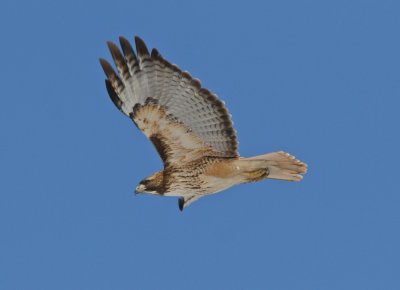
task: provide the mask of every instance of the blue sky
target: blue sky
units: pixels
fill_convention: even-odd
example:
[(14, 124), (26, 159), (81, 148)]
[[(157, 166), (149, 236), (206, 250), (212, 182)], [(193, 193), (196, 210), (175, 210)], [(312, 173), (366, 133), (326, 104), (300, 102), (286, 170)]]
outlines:
[[(400, 289), (400, 193), (398, 188), (400, 80), (399, 1), (349, 1), (121, 1), (4, 1), (0, 4), (1, 60), (0, 76), (2, 87), (0, 113), (0, 289), (272, 289), (277, 290)], [(309, 171), (301, 183), (270, 181), (238, 186), (194, 203), (181, 214), (176, 199), (133, 195), (136, 184), (144, 177), (161, 168), (161, 162), (151, 144), (110, 102), (104, 86), (104, 75), (98, 62), (99, 57), (111, 58), (106, 46), (106, 40), (117, 41), (119, 34), (131, 39), (140, 35), (150, 47), (157, 47), (163, 56), (201, 80), (203, 85), (218, 94), (226, 103), (233, 116), (240, 143), (239, 152), (245, 157), (277, 150), (287, 150), (309, 165)]]

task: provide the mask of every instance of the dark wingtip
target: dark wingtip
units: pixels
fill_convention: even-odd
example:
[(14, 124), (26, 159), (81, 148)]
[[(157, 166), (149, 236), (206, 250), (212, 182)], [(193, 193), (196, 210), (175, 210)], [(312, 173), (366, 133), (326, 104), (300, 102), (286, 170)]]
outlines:
[(159, 58), (160, 56), (160, 54), (156, 48), (153, 48), (151, 52), (151, 57), (154, 58)]
[(135, 53), (130, 43), (125, 37), (121, 36), (120, 35), (119, 40), (123, 53), (124, 54), (127, 61), (131, 68), (137, 64), (137, 58)]
[(111, 82), (110, 81), (106, 79), (105, 82), (107, 91), (112, 101), (120, 111), (123, 104), (123, 103), (120, 99), (112, 86)]
[(184, 205), (184, 198), (180, 197), (182, 198), (179, 198), (178, 202), (179, 210), (182, 211), (183, 211)]
[(117, 46), (117, 45), (110, 41), (108, 41), (107, 44), (110, 51), (113, 59), (118, 70), (122, 78), (126, 80), (126, 79), (130, 77), (130, 75), (128, 67), (124, 58), (120, 50)]
[(105, 72), (106, 76), (110, 78), (111, 75), (115, 74), (115, 73), (112, 67), (109, 62), (102, 58), (99, 58), (99, 61), (102, 67), (104, 72)]
[(119, 36), (119, 40), (121, 44), (124, 43), (124, 44), (128, 44), (129, 46), (129, 41), (123, 36)]
[(135, 41), (137, 53), (139, 57), (144, 56), (148, 56), (149, 54), (149, 52), (146, 45), (142, 39), (140, 37), (136, 36), (134, 37)]
[(107, 45), (113, 57), (118, 56), (120, 53), (118, 48), (113, 42), (109, 41), (107, 41)]
[(107, 41), (107, 45), (112, 56), (115, 62), (118, 61), (122, 61), (123, 58), (119, 49), (113, 42), (109, 41)]
[(121, 36), (119, 36), (119, 40), (122, 50), (125, 55), (130, 54), (131, 54), (135, 55), (132, 47), (130, 43), (125, 37)]
[(112, 47), (116, 45), (111, 41), (108, 41), (106, 42), (109, 49), (111, 50), (111, 46)]

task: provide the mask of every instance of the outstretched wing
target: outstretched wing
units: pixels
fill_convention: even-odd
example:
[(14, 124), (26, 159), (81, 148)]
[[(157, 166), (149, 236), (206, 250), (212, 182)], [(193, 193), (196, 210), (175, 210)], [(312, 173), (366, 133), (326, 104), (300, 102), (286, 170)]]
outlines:
[(110, 97), (119, 110), (131, 118), (136, 125), (150, 140), (156, 148), (165, 166), (192, 161), (204, 156), (234, 157), (238, 156), (236, 134), (231, 121), (230, 115), (222, 102), (209, 90), (202, 88), (199, 81), (191, 77), (189, 73), (183, 72), (176, 66), (163, 59), (156, 49), (149, 53), (147, 47), (139, 37), (135, 37), (137, 56), (128, 41), (120, 36), (120, 42), (123, 54), (113, 42), (107, 42), (119, 74), (119, 76), (105, 59), (99, 59), (107, 77), (106, 86)]

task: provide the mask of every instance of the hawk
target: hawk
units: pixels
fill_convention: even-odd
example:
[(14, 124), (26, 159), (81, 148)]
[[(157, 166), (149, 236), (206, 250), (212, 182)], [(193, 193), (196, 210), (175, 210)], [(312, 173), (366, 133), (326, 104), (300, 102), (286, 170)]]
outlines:
[(156, 195), (180, 197), (178, 204), (180, 210), (202, 197), (222, 191), (234, 185), (266, 179), (274, 179), (292, 181), (300, 181), (308, 166), (289, 154), (281, 151), (248, 158), (239, 157), (237, 139), (230, 115), (223, 102), (214, 94), (201, 86), (200, 81), (163, 58), (157, 50), (152, 48), (151, 54), (142, 39), (135, 37), (136, 53), (129, 42), (123, 37), (119, 37), (122, 52), (112, 41), (107, 43), (118, 72), (117, 74), (105, 59), (100, 58), (100, 63), (106, 75), (105, 85), (111, 100), (120, 111), (131, 119), (153, 144), (162, 160), (164, 168), (141, 181), (136, 188), (136, 193), (144, 193)]

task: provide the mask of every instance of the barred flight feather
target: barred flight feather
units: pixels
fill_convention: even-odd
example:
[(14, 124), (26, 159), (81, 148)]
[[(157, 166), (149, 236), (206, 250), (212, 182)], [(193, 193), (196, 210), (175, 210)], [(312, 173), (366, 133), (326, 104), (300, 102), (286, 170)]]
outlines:
[[(187, 72), (182, 71), (176, 66), (171, 64), (162, 57), (155, 48), (150, 55), (145, 43), (139, 37), (135, 37), (137, 57), (128, 41), (120, 36), (120, 42), (122, 49), (122, 53), (114, 43), (108, 41), (108, 46), (120, 76), (118, 76), (107, 61), (101, 58), (100, 62), (109, 80), (106, 84), (110, 97), (115, 105), (129, 117), (136, 104), (146, 105), (146, 101), (150, 98), (157, 101), (161, 110), (165, 111), (166, 115), (174, 116), (170, 120), (174, 119), (187, 128), (200, 139), (201, 145), (213, 149), (208, 153), (215, 156), (232, 157), (238, 156), (236, 132), (233, 128), (230, 115), (223, 103), (212, 93), (207, 89), (201, 87), (199, 80), (195, 79)], [(132, 119), (137, 124), (138, 120)]]
[(178, 204), (180, 211), (203, 196), (221, 191), (237, 184), (258, 181), (266, 178), (293, 181), (300, 181), (308, 166), (285, 152), (274, 152), (249, 158), (240, 157), (237, 151), (238, 143), (231, 117), (223, 102), (214, 94), (207, 89), (201, 87), (200, 81), (163, 58), (155, 48), (150, 53), (144, 42), (138, 37), (134, 37), (137, 55), (128, 40), (120, 36), (119, 40), (122, 51), (112, 42), (106, 42), (118, 72), (104, 59), (100, 59), (100, 63), (107, 77), (105, 82), (108, 93), (112, 101), (119, 110), (129, 117), (153, 144), (164, 165), (164, 169), (153, 174), (140, 182), (135, 191), (151, 194), (180, 197)]

